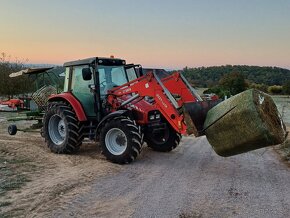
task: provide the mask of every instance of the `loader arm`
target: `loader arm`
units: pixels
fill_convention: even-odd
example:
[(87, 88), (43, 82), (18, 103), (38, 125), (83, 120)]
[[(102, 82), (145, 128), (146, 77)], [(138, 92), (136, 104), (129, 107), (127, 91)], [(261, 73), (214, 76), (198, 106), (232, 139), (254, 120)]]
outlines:
[[(154, 100), (153, 104), (161, 113), (176, 131), (181, 134), (187, 134), (187, 126), (184, 119), (184, 116), (182, 107), (185, 102), (195, 102), (196, 100), (193, 95), (187, 97), (188, 92), (179, 92), (178, 95), (180, 95), (180, 99), (176, 100), (173, 96), (170, 91), (156, 75), (154, 71), (149, 73), (130, 82), (112, 89), (108, 91), (108, 102), (114, 110), (118, 110), (124, 107), (128, 104), (138, 99), (142, 99), (146, 96), (152, 97)], [(187, 87), (181, 79), (177, 82), (183, 86), (181, 87)], [(132, 95), (124, 100), (123, 96), (129, 96), (131, 93)], [(171, 77), (167, 80), (171, 80), (177, 77)]]
[(180, 96), (180, 98), (182, 98), (180, 103), (193, 102), (199, 101), (203, 101), (203, 100), (199, 95), (195, 89), (193, 88), (182, 74), (178, 72), (174, 72), (169, 76), (162, 79), (162, 82), (165, 86), (172, 94)]

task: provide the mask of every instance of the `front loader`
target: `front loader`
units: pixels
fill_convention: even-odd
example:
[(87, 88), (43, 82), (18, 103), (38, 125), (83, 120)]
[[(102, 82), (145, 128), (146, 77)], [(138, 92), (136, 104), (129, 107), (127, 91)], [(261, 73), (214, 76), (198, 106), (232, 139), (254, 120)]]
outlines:
[(154, 150), (167, 152), (172, 150), (178, 146), (182, 135), (194, 134), (198, 136), (203, 135), (203, 124), (207, 111), (214, 105), (203, 102), (201, 98), (185, 79), (182, 74), (177, 72), (161, 78), (157, 74), (155, 69), (142, 76), (142, 67), (138, 65), (127, 65), (124, 60), (112, 58), (101, 58), (95, 57), (87, 59), (65, 63), (66, 73), (64, 89), (63, 93), (51, 96), (43, 120), (43, 133), (48, 146), (54, 153), (73, 153), (79, 149), (85, 137), (99, 141), (103, 152), (107, 159), (115, 163), (129, 163), (136, 159), (140, 153), (144, 141)]

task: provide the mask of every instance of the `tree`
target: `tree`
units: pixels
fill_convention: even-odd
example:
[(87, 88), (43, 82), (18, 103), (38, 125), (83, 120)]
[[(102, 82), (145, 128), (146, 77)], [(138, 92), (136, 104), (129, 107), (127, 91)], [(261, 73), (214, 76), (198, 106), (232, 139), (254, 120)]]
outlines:
[(4, 53), (1, 53), (0, 58), (0, 95), (4, 96), (13, 97), (13, 95), (22, 94), (29, 92), (31, 89), (31, 83), (28, 77), (23, 76), (21, 77), (11, 78), (10, 79), (9, 74), (16, 72), (22, 69), (24, 69), (24, 65), (23, 62), (17, 59), (13, 62), (10, 61), (10, 56), (8, 56)]
[(226, 74), (220, 79), (219, 84), (223, 89), (228, 91), (232, 94), (230, 95), (235, 95), (246, 90), (247, 88), (247, 84), (245, 79), (244, 76), (239, 73), (235, 72), (231, 72), (233, 73)]
[(268, 88), (268, 92), (272, 94), (281, 94), (283, 90), (283, 87), (282, 86), (274, 85), (273, 86), (269, 86)]
[(250, 88), (258, 89), (259, 90), (266, 93), (268, 92), (268, 86), (264, 84), (260, 84), (252, 83), (251, 85), (250, 83)]
[[(223, 66), (203, 67), (193, 68), (186, 67), (183, 71), (185, 77), (189, 79), (194, 80), (197, 86), (203, 85), (205, 82), (207, 87), (218, 85), (218, 81), (226, 74), (228, 74), (232, 72), (236, 72), (244, 76), (250, 83), (263, 84), (267, 86), (274, 85), (284, 85), (285, 81), (290, 80), (290, 70), (276, 67), (261, 67), (257, 66), (237, 65), (227, 65)], [(207, 81), (211, 81), (212, 84), (208, 84)]]
[(283, 92), (286, 94), (290, 95), (290, 80), (288, 80), (283, 86)]
[(225, 98), (226, 95), (228, 97), (232, 94), (227, 90), (223, 89), (222, 87), (216, 86), (211, 88), (210, 88), (204, 91), (203, 94), (209, 94), (213, 93), (219, 96), (219, 98), (223, 98), (221, 99)]

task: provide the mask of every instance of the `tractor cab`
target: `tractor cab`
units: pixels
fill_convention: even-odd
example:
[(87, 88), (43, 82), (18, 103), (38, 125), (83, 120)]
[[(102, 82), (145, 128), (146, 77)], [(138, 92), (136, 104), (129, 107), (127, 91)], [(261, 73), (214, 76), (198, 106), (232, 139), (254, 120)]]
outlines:
[(107, 91), (115, 87), (122, 85), (135, 79), (140, 75), (141, 69), (138, 73), (136, 69), (140, 69), (142, 67), (140, 65), (136, 65), (130, 64), (126, 65), (126, 61), (121, 59), (111, 58), (106, 58), (94, 57), (91, 58), (80, 60), (65, 63), (64, 66), (66, 68), (65, 75), (64, 92), (69, 92), (73, 94), (80, 103), (85, 112), (86, 116), (93, 119), (95, 118), (100, 119), (104, 114), (102, 106), (103, 103), (107, 94)]

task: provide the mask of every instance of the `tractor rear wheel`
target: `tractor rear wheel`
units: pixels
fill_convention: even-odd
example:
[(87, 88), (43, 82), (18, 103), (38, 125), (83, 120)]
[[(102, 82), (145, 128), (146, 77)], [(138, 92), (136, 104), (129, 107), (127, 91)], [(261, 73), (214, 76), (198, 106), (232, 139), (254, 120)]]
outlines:
[(135, 160), (141, 151), (141, 135), (140, 128), (136, 125), (135, 121), (134, 121), (127, 117), (116, 117), (108, 121), (103, 127), (100, 132), (100, 142), (102, 149), (102, 151), (105, 157), (112, 162), (116, 163), (121, 164), (129, 163)]
[(48, 146), (52, 152), (57, 153), (63, 154), (64, 153), (68, 154), (77, 151), (80, 147), (82, 143), (83, 138), (82, 131), (82, 126), (77, 119), (76, 115), (71, 106), (63, 102), (51, 102), (48, 106), (45, 114), (43, 120), (43, 134)]
[(181, 135), (175, 131), (172, 127), (167, 124), (164, 129), (156, 131), (147, 131), (147, 133), (145, 135), (145, 141), (149, 147), (156, 151), (163, 152), (169, 152), (176, 148), (179, 144), (181, 139)]

